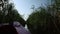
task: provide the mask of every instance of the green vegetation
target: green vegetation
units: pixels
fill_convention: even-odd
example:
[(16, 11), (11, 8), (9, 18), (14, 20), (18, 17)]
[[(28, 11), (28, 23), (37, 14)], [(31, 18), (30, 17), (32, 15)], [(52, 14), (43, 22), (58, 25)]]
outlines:
[[(26, 22), (24, 20), (15, 8), (13, 3), (8, 3), (7, 8), (5, 8), (3, 7), (4, 9), (2, 11), (0, 11), (0, 23), (13, 23), (13, 21), (17, 21), (20, 22), (24, 27)], [(6, 12), (6, 9), (7, 9), (7, 12)], [(6, 12), (6, 15), (5, 15), (5, 12)], [(8, 2), (9, 0), (7, 0)], [(7, 13), (7, 12), (9, 12)]]
[[(59, 12), (60, 8), (59, 10), (60, 5), (58, 2), (60, 1), (53, 0), (52, 2), (55, 2), (53, 3), (52, 4), (47, 6), (47, 8), (42, 7), (38, 9), (41, 9), (39, 11), (37, 8), (37, 10), (30, 15), (26, 22), (27, 22), (28, 28), (31, 32), (33, 34), (60, 34), (60, 16), (59, 18), (60, 14), (60, 10)], [(59, 4), (59, 8), (58, 5), (58, 3)]]

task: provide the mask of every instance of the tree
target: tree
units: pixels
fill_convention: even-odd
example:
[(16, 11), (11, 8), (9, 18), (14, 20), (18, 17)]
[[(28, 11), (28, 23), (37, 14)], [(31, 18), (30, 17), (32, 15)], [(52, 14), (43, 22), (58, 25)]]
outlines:
[(14, 5), (12, 3), (9, 5), (8, 14), (6, 16), (6, 20), (5, 18), (6, 22), (11, 22), (16, 21), (20, 22), (24, 27), (26, 23), (24, 20), (21, 16), (15, 8), (14, 10)]
[[(40, 10), (37, 9), (38, 10), (32, 13), (31, 15), (29, 16), (29, 18), (27, 19), (27, 25), (28, 25), (28, 28), (31, 31), (32, 34), (60, 34), (60, 0), (51, 0), (51, 2), (48, 2), (52, 4), (47, 5), (47, 8), (41, 8), (41, 9), (39, 8)], [(51, 2), (52, 2), (52, 3)]]
[(46, 9), (42, 8), (38, 11), (38, 10), (31, 14), (27, 20), (28, 29), (30, 30), (32, 34), (55, 34), (59, 33), (59, 29), (58, 31), (59, 28), (57, 26), (57, 21), (56, 23), (57, 19), (57, 18), (52, 15), (49, 13), (48, 13)]
[[(1, 10), (0, 12), (0, 23), (13, 23), (13, 21), (17, 21), (20, 22), (24, 27), (26, 22), (25, 21), (18, 12), (14, 7), (14, 4), (13, 3), (9, 3), (8, 2), (7, 7), (5, 5), (6, 8), (2, 7), (5, 9)], [(9, 1), (7, 0), (6, 0), (7, 2)], [(2, 13), (1, 11), (2, 11), (4, 12)], [(7, 9), (7, 13), (6, 11)], [(5, 16), (5, 14), (6, 14), (6, 15)]]

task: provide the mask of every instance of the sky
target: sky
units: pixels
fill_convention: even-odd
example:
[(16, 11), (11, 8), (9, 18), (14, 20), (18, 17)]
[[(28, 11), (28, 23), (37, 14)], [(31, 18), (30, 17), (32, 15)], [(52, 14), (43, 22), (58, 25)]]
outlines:
[(18, 10), (19, 14), (23, 16), (24, 20), (27, 20), (28, 16), (34, 11), (31, 9), (33, 4), (34, 6), (35, 4), (35, 8), (37, 8), (43, 5), (40, 5), (46, 3), (46, 0), (11, 0), (14, 4), (16, 9)]

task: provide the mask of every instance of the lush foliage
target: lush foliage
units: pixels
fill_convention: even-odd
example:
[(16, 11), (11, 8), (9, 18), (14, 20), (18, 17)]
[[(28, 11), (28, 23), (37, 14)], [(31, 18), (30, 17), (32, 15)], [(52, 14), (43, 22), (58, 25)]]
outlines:
[(32, 34), (60, 34), (60, 16), (59, 18), (60, 14), (59, 10), (60, 10), (59, 8), (60, 6), (58, 2), (59, 2), (59, 0), (55, 1), (57, 0), (53, 0), (52, 4), (54, 1), (55, 3), (47, 6), (47, 8), (39, 8), (40, 10), (37, 9), (37, 11), (33, 12), (29, 17), (27, 20), (28, 29), (30, 30)]
[(9, 7), (4, 9), (7, 9), (7, 13), (8, 12), (6, 16), (5, 14), (6, 10), (3, 10), (3, 14), (1, 10), (0, 13), (0, 23), (13, 23), (13, 21), (17, 21), (20, 22), (24, 27), (25, 25), (25, 21), (24, 20), (15, 8), (13, 3), (9, 3), (8, 6)]

